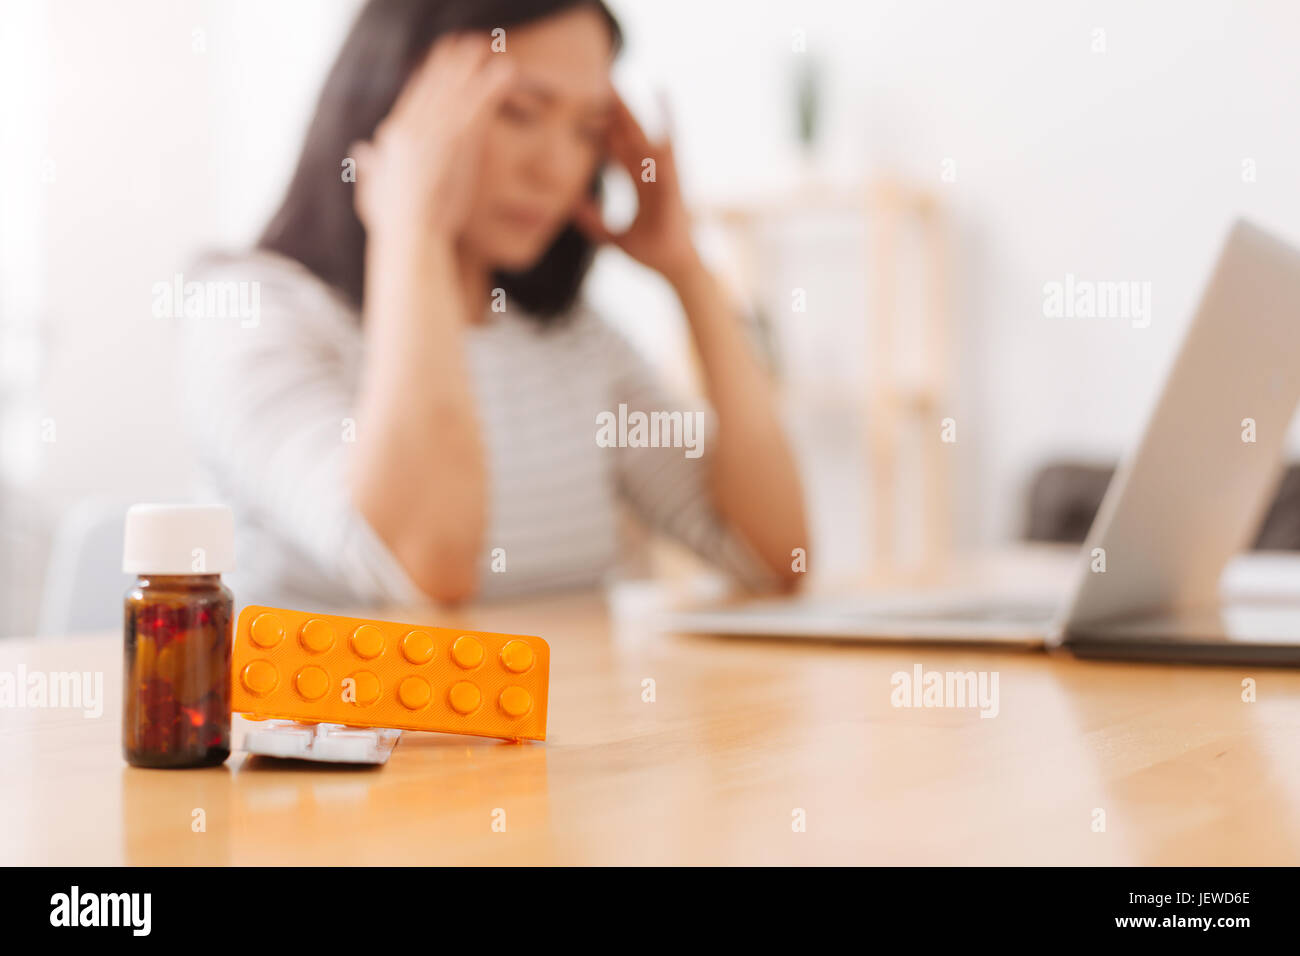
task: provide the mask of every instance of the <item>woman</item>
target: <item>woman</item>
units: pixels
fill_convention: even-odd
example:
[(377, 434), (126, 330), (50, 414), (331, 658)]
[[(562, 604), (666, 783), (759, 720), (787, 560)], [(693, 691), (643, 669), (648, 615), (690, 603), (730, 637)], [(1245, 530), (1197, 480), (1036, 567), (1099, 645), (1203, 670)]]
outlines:
[[(619, 559), (619, 510), (626, 506), (646, 524), (675, 538), (749, 587), (791, 585), (793, 549), (807, 547), (799, 480), (764, 375), (752, 356), (735, 312), (696, 254), (669, 144), (650, 142), (610, 85), (610, 64), (621, 38), (615, 20), (599, 0), (372, 0), (360, 14), (328, 78), (287, 196), (251, 256), (208, 263), (206, 279), (259, 283), (260, 313), (255, 323), (195, 329), (192, 384), (210, 489), (240, 513), (245, 600), (302, 598), (339, 604), (443, 601), (596, 583)], [(716, 418), (696, 458), (681, 447), (601, 447), (596, 423), (625, 404), (630, 412), (683, 411), (666, 397), (627, 342), (577, 301), (595, 244), (609, 241), (671, 282), (688, 318)], [(598, 170), (610, 158), (630, 171), (638, 188), (639, 214), (620, 236), (607, 233), (597, 206)]]

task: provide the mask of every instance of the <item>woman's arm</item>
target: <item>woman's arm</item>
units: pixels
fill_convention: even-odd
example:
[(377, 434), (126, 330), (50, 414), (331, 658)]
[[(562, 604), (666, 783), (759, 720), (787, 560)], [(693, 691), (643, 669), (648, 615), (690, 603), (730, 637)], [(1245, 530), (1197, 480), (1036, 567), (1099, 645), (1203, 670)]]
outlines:
[(350, 476), (353, 501), (420, 589), (438, 601), (463, 600), (473, 592), (485, 521), (486, 469), (463, 343), (467, 312), (452, 250), (420, 238), (379, 237), (368, 242), (364, 317), (367, 348), (356, 409), (357, 438)]
[(680, 192), (671, 142), (650, 143), (626, 105), (619, 102), (608, 148), (634, 179), (638, 195), (638, 216), (626, 232), (615, 236), (606, 230), (594, 202), (579, 212), (578, 223), (595, 239), (612, 242), (637, 260), (661, 273), (673, 286), (684, 308), (704, 370), (708, 395), (719, 420), (716, 446), (710, 452), (710, 489), (716, 510), (757, 554), (779, 583), (791, 588), (799, 578), (792, 565), (792, 549), (808, 547), (801, 483), (775, 407), (772, 385), (754, 357), (738, 315), (720, 283), (702, 265), (690, 235), (689, 218)]
[(476, 37), (455, 37), (437, 43), (369, 144), (358, 144), (358, 212), (367, 230), (364, 308), (366, 351), (357, 408), (357, 441), (349, 480), (354, 503), (418, 586), (433, 599), (456, 602), (474, 590), (486, 519), (486, 465), (463, 339), (475, 306), (467, 297), (455, 250), (483, 128), (510, 75), (501, 59), (488, 65), (488, 46)]
[(711, 454), (710, 483), (716, 509), (747, 541), (783, 586), (792, 588), (798, 578), (792, 559), (793, 548), (808, 548), (801, 482), (776, 409), (771, 382), (755, 358), (737, 313), (723, 287), (698, 260), (668, 275), (685, 311), (703, 367), (709, 400), (718, 418), (717, 436)]

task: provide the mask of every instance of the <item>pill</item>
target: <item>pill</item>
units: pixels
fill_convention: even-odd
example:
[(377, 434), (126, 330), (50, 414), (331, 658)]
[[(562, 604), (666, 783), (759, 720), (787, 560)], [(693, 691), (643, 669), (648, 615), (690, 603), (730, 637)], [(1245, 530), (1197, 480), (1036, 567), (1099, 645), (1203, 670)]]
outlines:
[(469, 714), (478, 708), (481, 700), (481, 695), (477, 686), (468, 681), (460, 681), (453, 685), (449, 693), (449, 703), (456, 712), (462, 714)]
[(413, 630), (406, 634), (402, 641), (402, 654), (410, 662), (416, 664), (423, 664), (429, 661), (434, 653), (434, 639), (427, 631), (419, 630)]
[(527, 691), (517, 686), (511, 686), (503, 690), (499, 699), (501, 708), (508, 716), (517, 718), (527, 714), (531, 708), (532, 704), (531, 697)]
[(276, 614), (264, 613), (257, 616), (253, 621), (250, 627), (250, 636), (252, 641), (260, 647), (269, 648), (276, 646), (284, 637), (284, 626)]
[(482, 644), (474, 638), (466, 635), (462, 635), (456, 639), (452, 646), (452, 658), (457, 665), (464, 669), (471, 669), (478, 666), (482, 661), (484, 653)]
[(295, 678), (295, 685), (298, 692), (302, 697), (308, 700), (316, 700), (324, 696), (329, 686), (329, 679), (327, 674), (321, 667), (310, 665), (300, 669)]
[(275, 668), (270, 662), (263, 660), (256, 660), (251, 662), (243, 669), (241, 677), (242, 683), (248, 690), (256, 695), (263, 696), (274, 690), (278, 683), (278, 674)]
[(368, 671), (358, 671), (350, 676), (351, 684), (351, 694), (349, 699), (348, 693), (349, 687), (344, 689), (345, 699), (360, 705), (368, 705), (375, 702), (380, 697), (381, 685), (378, 676)]
[(324, 653), (334, 646), (335, 634), (331, 625), (326, 621), (319, 619), (312, 619), (304, 623), (300, 631), (299, 638), (303, 647), (314, 653)]
[(404, 679), (398, 687), (398, 698), (405, 707), (412, 710), (417, 710), (428, 704), (432, 692), (429, 683), (421, 677), (412, 676)]
[(383, 650), (383, 635), (379, 628), (373, 625), (366, 624), (356, 628), (351, 637), (351, 647), (356, 655), (365, 659), (372, 659), (379, 656)]
[(517, 640), (512, 640), (505, 644), (501, 652), (501, 660), (505, 668), (515, 673), (523, 673), (533, 666), (534, 658), (534, 653), (532, 649), (527, 643)]

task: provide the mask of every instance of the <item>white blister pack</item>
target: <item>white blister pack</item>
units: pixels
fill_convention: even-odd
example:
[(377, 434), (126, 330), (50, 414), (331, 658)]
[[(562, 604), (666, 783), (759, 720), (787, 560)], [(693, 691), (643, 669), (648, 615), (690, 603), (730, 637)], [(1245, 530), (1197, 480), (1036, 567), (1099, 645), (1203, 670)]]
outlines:
[(244, 746), (249, 754), (281, 758), (322, 762), (381, 765), (386, 763), (402, 732), (395, 729), (349, 727), (341, 724), (323, 723), (313, 725), (289, 720), (267, 720), (258, 722), (245, 733)]

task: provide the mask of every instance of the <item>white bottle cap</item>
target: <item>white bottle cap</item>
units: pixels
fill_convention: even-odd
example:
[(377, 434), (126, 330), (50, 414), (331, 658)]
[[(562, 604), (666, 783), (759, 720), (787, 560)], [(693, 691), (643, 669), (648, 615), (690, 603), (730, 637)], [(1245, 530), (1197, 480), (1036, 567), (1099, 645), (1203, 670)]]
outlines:
[(126, 513), (123, 571), (127, 573), (169, 575), (221, 574), (234, 569), (234, 524), (231, 509), (223, 505), (185, 505), (139, 504), (131, 507)]

